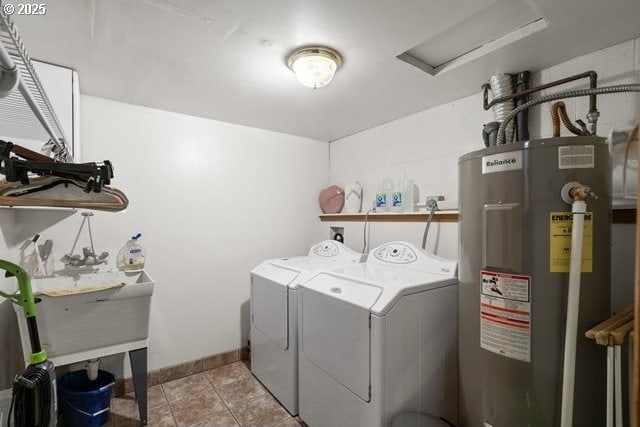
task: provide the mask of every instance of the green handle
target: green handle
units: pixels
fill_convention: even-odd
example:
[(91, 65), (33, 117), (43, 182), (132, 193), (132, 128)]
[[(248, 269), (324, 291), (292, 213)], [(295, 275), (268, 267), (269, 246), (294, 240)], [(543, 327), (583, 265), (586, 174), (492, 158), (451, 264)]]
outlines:
[(8, 295), (4, 293), (0, 293), (0, 295), (14, 300), (18, 304), (22, 306), (26, 318), (35, 317), (36, 313), (35, 303), (32, 290), (30, 277), (24, 269), (17, 265), (4, 260), (0, 259), (0, 270), (6, 270), (11, 276), (15, 276), (18, 282), (19, 291), (19, 295)]

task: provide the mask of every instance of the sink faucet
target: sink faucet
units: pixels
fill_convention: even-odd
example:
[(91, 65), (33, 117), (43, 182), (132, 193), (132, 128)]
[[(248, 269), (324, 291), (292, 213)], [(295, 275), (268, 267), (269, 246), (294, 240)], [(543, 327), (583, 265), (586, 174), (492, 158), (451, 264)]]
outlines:
[(72, 255), (66, 254), (62, 260), (68, 268), (70, 266), (76, 267), (85, 266), (93, 266), (107, 263), (108, 252), (102, 252), (99, 256), (95, 254), (93, 250), (88, 247), (83, 247), (83, 256), (77, 255)]
[[(107, 263), (108, 252), (103, 252), (99, 255), (96, 255), (93, 243), (93, 239), (90, 220), (90, 217), (94, 215), (92, 212), (82, 212), (83, 220), (70, 253), (63, 255), (62, 260), (66, 267), (94, 266)], [(73, 255), (74, 250), (86, 221), (87, 224), (91, 246), (89, 247), (83, 247), (82, 255)]]

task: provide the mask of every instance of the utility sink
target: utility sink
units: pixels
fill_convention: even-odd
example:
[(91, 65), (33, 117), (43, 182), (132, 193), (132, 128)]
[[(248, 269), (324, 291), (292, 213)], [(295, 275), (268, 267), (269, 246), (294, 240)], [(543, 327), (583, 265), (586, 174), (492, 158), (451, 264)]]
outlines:
[[(116, 271), (107, 271), (32, 279), (32, 285), (36, 301), (37, 319), (41, 342), (49, 357), (60, 365), (113, 354), (145, 346), (148, 338), (150, 305), (154, 282), (145, 271), (130, 272)], [(14, 304), (17, 314), (25, 360), (27, 360), (31, 349), (26, 322), (22, 314), (22, 308)]]

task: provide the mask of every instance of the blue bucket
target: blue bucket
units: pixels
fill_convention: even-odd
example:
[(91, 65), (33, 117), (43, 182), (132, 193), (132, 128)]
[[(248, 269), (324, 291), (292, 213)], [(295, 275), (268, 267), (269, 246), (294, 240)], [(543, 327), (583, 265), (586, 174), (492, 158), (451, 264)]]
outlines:
[(62, 412), (64, 425), (68, 427), (100, 427), (108, 421), (110, 414), (110, 404), (112, 392), (112, 388), (115, 383), (115, 376), (107, 371), (99, 370), (97, 380), (91, 381), (88, 377), (85, 369), (65, 374), (57, 383), (60, 407)]

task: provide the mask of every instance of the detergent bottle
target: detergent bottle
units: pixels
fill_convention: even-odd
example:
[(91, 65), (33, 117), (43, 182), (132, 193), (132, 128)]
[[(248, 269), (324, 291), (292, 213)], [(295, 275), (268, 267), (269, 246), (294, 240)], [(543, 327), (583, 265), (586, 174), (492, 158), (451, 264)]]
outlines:
[(389, 212), (392, 205), (392, 182), (387, 176), (381, 180), (376, 193), (375, 206), (376, 212)]
[(391, 212), (403, 212), (405, 207), (406, 201), (405, 187), (403, 187), (403, 180), (400, 178), (398, 178), (392, 182), (395, 184), (393, 185), (392, 196), (392, 201)]
[(143, 234), (139, 233), (132, 237), (118, 253), (116, 262), (119, 270), (126, 271), (136, 271), (144, 269), (146, 255), (144, 247), (140, 244), (140, 240)]

